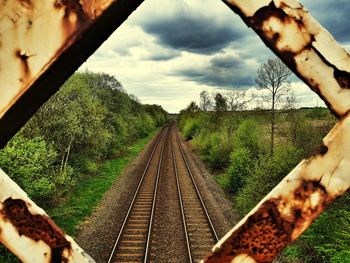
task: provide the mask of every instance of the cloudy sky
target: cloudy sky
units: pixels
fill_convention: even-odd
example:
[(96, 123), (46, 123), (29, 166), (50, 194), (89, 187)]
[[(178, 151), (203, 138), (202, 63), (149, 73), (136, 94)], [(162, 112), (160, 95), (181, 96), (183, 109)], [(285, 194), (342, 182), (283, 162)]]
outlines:
[[(98, 72), (106, 72), (114, 75), (121, 81), (127, 92), (136, 95), (142, 103), (159, 104), (170, 112), (177, 112), (187, 106), (191, 100), (199, 101), (199, 94), (203, 89), (211, 92), (234, 89), (250, 89), (254, 87), (254, 80), (258, 66), (274, 55), (261, 41), (252, 30), (247, 28), (240, 18), (219, 0), (146, 0), (82, 66), (80, 70), (88, 70)], [(350, 46), (350, 30), (348, 30), (350, 6), (349, 0), (303, 0), (302, 2), (321, 23), (330, 31), (339, 42), (349, 50)], [(292, 77), (292, 87), (296, 95), (299, 106), (308, 106), (323, 105), (316, 95), (295, 77)]]

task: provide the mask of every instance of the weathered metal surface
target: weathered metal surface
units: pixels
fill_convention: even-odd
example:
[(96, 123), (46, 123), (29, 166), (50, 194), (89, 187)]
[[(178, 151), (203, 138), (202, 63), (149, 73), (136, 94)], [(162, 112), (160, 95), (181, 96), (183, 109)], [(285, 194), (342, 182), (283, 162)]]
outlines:
[[(350, 118), (347, 114), (350, 108), (349, 80), (350, 76), (350, 58), (346, 51), (340, 47), (328, 32), (295, 0), (223, 0), (232, 10), (239, 14), (248, 26), (253, 28), (267, 45), (306, 83), (323, 99), (334, 114), (341, 120), (325, 139), (320, 151), (310, 158), (301, 162), (268, 196), (214, 247), (214, 253), (206, 258), (205, 262), (270, 262), (286, 246), (300, 235), (323, 210), (330, 203), (349, 188), (350, 184), (348, 153), (350, 149)], [(36, 0), (22, 0), (14, 1), (0, 0), (0, 148), (4, 145), (46, 99), (53, 94), (64, 81), (127, 17), (143, 0), (58, 0), (54, 1)], [(0, 240), (25, 262), (85, 262), (89, 260), (82, 250), (49, 219), (42, 210), (29, 200), (25, 193), (0, 170)]]
[(323, 99), (333, 113), (338, 117), (344, 116), (350, 110), (350, 57), (346, 50), (339, 45), (334, 39), (331, 34), (326, 31), (298, 1), (292, 0), (223, 0), (233, 11), (240, 15), (247, 25), (253, 29), (261, 38), (290, 68), (295, 73), (314, 91)]
[(54, 0), (50, 1), (44, 0), (18, 0), (12, 1), (0, 0), (0, 137), (0, 149), (9, 140), (45, 100), (49, 98), (63, 83), (103, 42), (130, 14), (143, 0)]
[(34, 263), (43, 262), (83, 262), (90, 263), (94, 262), (73, 240), (72, 238), (64, 234), (56, 225), (45, 213), (42, 209), (37, 206), (31, 201), (23, 190), (21, 190), (0, 168), (0, 241), (14, 253), (24, 262), (30, 262)]
[(350, 186), (350, 158), (348, 154), (350, 150), (350, 117), (348, 113), (350, 108), (349, 90), (350, 66), (350, 59), (348, 53), (336, 43), (332, 37), (297, 1), (291, 0), (280, 1), (254, 0), (241, 1), (237, 0), (226, 0), (227, 5), (241, 16), (248, 26), (252, 27), (269, 47), (313, 90), (324, 100), (330, 109), (340, 120), (333, 130), (323, 139), (324, 143), (313, 156), (303, 161), (279, 184), (237, 225), (228, 233), (222, 239), (213, 249), (213, 253), (203, 261), (208, 263), (219, 262), (272, 262), (273, 258), (284, 248), (302, 234), (318, 215), (338, 197), (346, 192)]

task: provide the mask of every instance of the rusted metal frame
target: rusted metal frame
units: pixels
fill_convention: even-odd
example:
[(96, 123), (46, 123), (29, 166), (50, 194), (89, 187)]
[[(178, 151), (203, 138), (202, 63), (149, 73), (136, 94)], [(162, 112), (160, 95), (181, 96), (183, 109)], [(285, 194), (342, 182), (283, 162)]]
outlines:
[(189, 174), (194, 187), (198, 198), (204, 211), (209, 225), (213, 235), (215, 239), (215, 242), (218, 242), (219, 240), (218, 236), (215, 229), (211, 219), (204, 202), (200, 193), (190, 167), (183, 149), (181, 143), (181, 142), (178, 134), (176, 130), (177, 143), (182, 157), (185, 163), (186, 168)]
[(0, 169), (0, 239), (3, 244), (13, 252), (23, 262), (33, 263), (42, 262), (81, 262), (90, 263), (94, 262), (74, 241), (71, 237), (63, 233), (41, 208), (38, 207), (33, 201), (28, 198), (27, 194)]
[(222, 0), (230, 8), (242, 18), (244, 22), (256, 32), (267, 46), (278, 56), (282, 59), (291, 70), (322, 98), (334, 115), (340, 118), (346, 114), (350, 108), (350, 57), (346, 50), (339, 45), (328, 31), (322, 27), (302, 5), (297, 0)]
[(114, 255), (125, 227), (126, 223), (129, 218), (130, 213), (134, 204), (142, 184), (145, 176), (149, 168), (151, 161), (162, 137), (165, 131), (164, 127), (161, 132), (159, 134), (151, 153), (144, 170), (139, 182), (132, 199), (130, 203), (129, 208), (124, 218), (124, 220), (120, 229), (116, 240), (111, 252), (110, 256), (108, 260), (108, 263), (112, 263)]
[[(50, 96), (54, 94), (65, 81), (128, 17), (144, 0), (114, 0), (48, 1), (43, 0), (35, 1), (10, 1), (0, 0), (2, 7), (0, 11), (0, 23), (4, 23), (5, 19), (13, 22), (12, 27), (3, 29), (0, 33), (0, 41), (4, 42), (0, 50), (0, 62), (7, 63), (5, 67), (3, 63), (0, 68), (0, 77), (1, 81), (0, 92), (0, 148), (3, 148), (8, 141), (25, 123)], [(50, 45), (45, 44), (48, 40), (46, 35), (41, 35), (40, 43), (34, 40), (32, 45), (26, 39), (31, 36), (32, 29), (43, 28), (60, 28), (59, 32), (52, 32)], [(4, 94), (16, 88), (11, 98), (4, 101)], [(5, 81), (11, 73), (15, 82), (11, 86)], [(10, 45), (11, 50), (4, 50), (4, 43), (11, 41), (14, 48)], [(5, 4), (15, 6), (10, 9), (14, 14), (6, 13)], [(23, 31), (23, 35), (10, 37), (12, 31), (17, 33)], [(52, 3), (50, 9), (40, 10), (40, 7)], [(43, 58), (36, 58), (44, 51), (49, 55)], [(40, 17), (47, 15), (49, 21), (40, 21)], [(38, 60), (35, 64), (35, 69), (31, 69), (32, 60)], [(20, 43), (27, 48), (21, 48)], [(53, 20), (57, 17), (58, 21)], [(40, 23), (36, 24), (37, 19)]]
[(349, 56), (345, 50), (339, 46), (329, 33), (296, 1), (292, 0), (281, 1), (251, 0), (242, 1), (234, 0), (226, 0), (225, 3), (234, 11), (239, 14), (249, 27), (253, 28), (267, 45), (314, 91), (318, 93), (332, 111), (340, 120), (323, 141), (324, 143), (314, 155), (304, 160), (265, 197), (260, 203), (214, 246), (212, 254), (206, 257), (205, 262), (271, 262), (280, 251), (302, 234), (313, 221), (322, 211), (338, 197), (345, 193), (350, 186), (350, 173), (347, 169), (350, 165), (350, 158), (348, 154), (350, 150), (350, 118), (348, 113), (350, 104), (349, 95), (349, 75), (350, 63)]

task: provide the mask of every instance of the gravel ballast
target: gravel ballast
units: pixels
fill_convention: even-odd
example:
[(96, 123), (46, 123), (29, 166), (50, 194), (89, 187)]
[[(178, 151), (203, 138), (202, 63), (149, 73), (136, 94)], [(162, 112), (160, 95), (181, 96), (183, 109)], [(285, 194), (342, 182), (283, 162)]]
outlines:
[[(76, 239), (80, 246), (92, 257), (98, 262), (107, 262), (127, 210), (150, 154), (155, 140), (153, 139), (125, 170), (124, 174), (119, 178), (105, 194), (102, 200), (91, 216), (86, 219), (80, 226)], [(152, 253), (157, 253), (158, 257), (156, 262), (186, 262), (184, 251), (176, 251), (182, 249), (184, 240), (182, 232), (181, 221), (177, 222), (173, 222), (179, 220), (177, 195), (174, 175), (172, 173), (173, 168), (168, 160), (164, 162), (168, 164), (163, 169), (160, 184), (160, 189), (164, 194), (159, 198), (157, 207), (163, 207), (156, 212), (155, 218), (164, 218), (155, 225), (155, 232), (152, 237), (154, 246), (157, 244), (157, 250)], [(237, 214), (233, 212), (232, 202), (228, 199), (223, 191), (210, 174), (203, 163), (195, 153), (188, 147), (188, 143), (182, 142), (195, 179), (212, 221), (220, 239), (237, 222), (239, 218)], [(170, 160), (170, 150), (164, 158)], [(165, 148), (170, 148), (168, 144)], [(170, 255), (174, 255), (172, 260)]]

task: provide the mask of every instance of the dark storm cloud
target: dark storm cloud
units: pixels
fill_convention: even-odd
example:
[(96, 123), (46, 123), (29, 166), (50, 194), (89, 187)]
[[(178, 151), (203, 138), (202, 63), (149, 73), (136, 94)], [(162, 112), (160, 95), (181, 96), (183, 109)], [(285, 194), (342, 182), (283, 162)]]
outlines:
[(162, 50), (156, 49), (152, 51), (152, 53), (142, 58), (143, 60), (158, 61), (167, 61), (175, 58), (181, 55), (181, 52), (176, 50), (166, 49), (168, 50)]
[(151, 21), (146, 21), (142, 26), (145, 31), (155, 36), (160, 43), (174, 49), (184, 50), (196, 53), (208, 54), (216, 52), (229, 45), (233, 41), (241, 40), (245, 35), (244, 31), (240, 27), (236, 27), (229, 23), (217, 21), (215, 19), (203, 16), (191, 16), (179, 15), (168, 18), (155, 19)]
[(313, 16), (340, 42), (350, 42), (350, 33), (349, 26), (350, 18), (349, 20), (350, 8), (350, 4), (349, 0), (339, 0), (335, 1), (325, 0), (304, 0), (300, 2), (302, 2), (310, 11)]
[(241, 58), (230, 55), (220, 55), (213, 58), (208, 65), (202, 68), (184, 68), (177, 71), (176, 75), (186, 79), (194, 81), (198, 83), (220, 88), (228, 88), (226, 89), (235, 88), (244, 89), (250, 87), (254, 84), (254, 74), (251, 73), (256, 71), (256, 68), (248, 64)]

